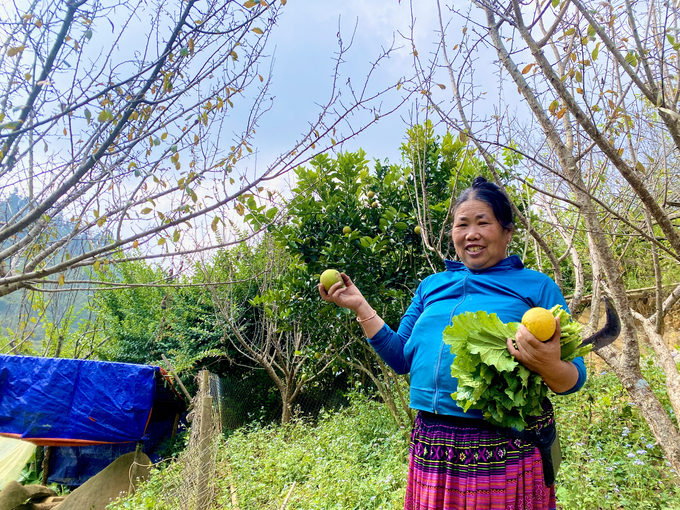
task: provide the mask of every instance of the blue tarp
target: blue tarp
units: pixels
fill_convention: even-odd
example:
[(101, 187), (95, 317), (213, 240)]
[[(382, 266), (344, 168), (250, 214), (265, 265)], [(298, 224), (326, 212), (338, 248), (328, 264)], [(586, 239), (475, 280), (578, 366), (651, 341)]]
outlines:
[[(81, 485), (106, 467), (117, 458), (122, 455), (134, 451), (137, 443), (124, 443), (120, 444), (111, 444), (74, 447), (59, 447), (51, 448), (48, 483), (55, 483), (72, 487)], [(162, 457), (158, 455), (158, 451), (163, 445), (163, 439), (169, 438), (172, 432), (174, 417), (168, 417), (163, 421), (157, 421), (153, 418), (157, 410), (155, 408), (151, 421), (146, 430), (146, 434), (142, 442), (142, 449), (150, 458), (153, 463), (159, 462)]]
[(0, 355), (0, 434), (16, 437), (42, 445), (76, 445), (106, 443), (119, 443), (142, 440), (154, 402), (158, 367), (97, 361)]

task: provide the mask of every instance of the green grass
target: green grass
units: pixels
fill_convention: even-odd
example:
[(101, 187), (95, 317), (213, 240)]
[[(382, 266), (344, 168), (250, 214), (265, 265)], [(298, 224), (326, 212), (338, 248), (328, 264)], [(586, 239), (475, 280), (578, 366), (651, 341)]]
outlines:
[[(570, 396), (553, 398), (564, 458), (557, 480), (557, 496), (564, 509), (680, 509), (680, 492), (675, 474), (666, 461), (661, 449), (639, 411), (618, 382), (614, 374), (605, 370), (595, 374), (591, 369), (587, 383), (579, 393)], [(645, 376), (671, 415), (671, 408), (663, 391), (663, 379), (661, 371), (649, 357), (645, 362)]]
[(399, 429), (383, 405), (357, 395), (353, 396), (353, 404), (340, 413), (321, 415), (317, 425), (299, 422), (284, 427), (272, 426), (243, 429), (229, 437), (224, 446), (225, 459), (230, 463), (234, 476), (233, 482), (242, 508), (279, 508), (294, 481), (296, 485), (289, 501), (289, 507), (297, 509), (402, 509), (407, 466), (407, 443), (404, 430)]
[[(231, 487), (235, 488), (240, 509), (278, 509), (295, 482), (287, 508), (296, 510), (319, 509), (402, 509), (407, 469), (407, 433), (396, 426), (385, 406), (360, 394), (352, 394), (352, 405), (339, 413), (322, 414), (317, 423), (297, 421), (285, 427), (255, 425), (243, 428), (221, 441), (218, 462), (216, 508), (231, 508)], [(680, 488), (675, 485), (676, 479), (637, 408), (632, 405), (613, 374), (605, 372), (595, 374), (591, 372), (590, 379), (581, 392), (568, 396), (553, 396), (564, 457), (557, 480), (558, 505), (565, 510), (580, 509), (680, 509)], [(118, 504), (117, 509), (150, 509), (155, 496), (177, 480), (176, 469), (170, 468), (160, 472), (132, 498)], [(651, 361), (646, 370), (648, 381), (657, 390), (665, 405), (661, 372)]]

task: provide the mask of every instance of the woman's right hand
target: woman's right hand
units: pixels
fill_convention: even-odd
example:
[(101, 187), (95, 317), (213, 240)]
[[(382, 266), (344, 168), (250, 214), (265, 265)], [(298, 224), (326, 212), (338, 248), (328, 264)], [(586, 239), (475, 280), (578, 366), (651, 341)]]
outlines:
[(320, 283), (318, 285), (319, 292), (322, 298), (327, 301), (332, 302), (341, 307), (350, 309), (358, 313), (361, 308), (369, 307), (368, 303), (360, 291), (348, 276), (344, 273), (340, 273), (345, 286), (339, 282), (335, 284), (326, 292), (324, 285)]

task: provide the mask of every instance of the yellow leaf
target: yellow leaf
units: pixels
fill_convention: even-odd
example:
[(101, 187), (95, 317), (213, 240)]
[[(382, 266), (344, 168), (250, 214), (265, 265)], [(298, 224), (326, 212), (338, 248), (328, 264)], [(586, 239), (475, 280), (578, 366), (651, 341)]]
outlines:
[(418, 51), (414, 49), (413, 53), (414, 57), (418, 57)]
[(147, 214), (151, 212), (153, 210), (150, 208), (146, 208), (141, 211), (141, 214)]
[(263, 80), (265, 79), (261, 76), (263, 75), (258, 75), (261, 82), (265, 81)]
[(37, 28), (41, 28), (43, 24), (43, 22), (39, 19), (35, 21), (35, 25)]
[(101, 265), (101, 262), (98, 260), (97, 259), (93, 265), (93, 268), (97, 271), (98, 271)]
[(446, 89), (446, 86), (442, 84), (436, 84), (440, 87), (439, 88), (443, 90)]
[(135, 240), (132, 245), (133, 248), (138, 248), (139, 244), (138, 240)]
[(165, 244), (166, 241), (164, 237), (163, 239), (162, 237), (158, 239), (158, 245), (162, 245)]
[(646, 169), (645, 168), (643, 164), (639, 161), (636, 164), (636, 169), (639, 171), (644, 173)]
[(62, 273), (59, 277), (58, 284), (61, 285), (59, 286), (64, 285), (65, 281), (65, 275), (63, 274)]
[(264, 0), (260, 0), (260, 5), (262, 5), (264, 7), (268, 7), (268, 5), (266, 1)]
[(63, 128), (63, 133), (66, 137), (68, 135), (68, 131), (67, 128)]
[(263, 30), (258, 27), (256, 27), (251, 30), (256, 33), (261, 35), (263, 34)]
[(527, 74), (532, 69), (535, 64), (536, 63), (531, 63), (529, 64), (523, 68), (522, 73), (523, 74)]
[(105, 224), (107, 219), (106, 216), (102, 216), (97, 222), (97, 226), (101, 227)]
[(284, 6), (287, 4), (287, 0), (280, 0), (281, 5)]
[(11, 57), (16, 55), (24, 51), (25, 47), (25, 45), (20, 45), (22, 46), (13, 47), (8, 49), (7, 52), (7, 56)]
[(193, 38), (190, 38), (188, 42), (188, 49), (193, 56), (195, 45)]
[(256, 2), (252, 0), (249, 0), (245, 2), (244, 7), (249, 8), (251, 8), (258, 4)]
[(161, 140), (165, 140), (167, 138), (168, 134), (169, 133), (165, 132), (161, 135)]

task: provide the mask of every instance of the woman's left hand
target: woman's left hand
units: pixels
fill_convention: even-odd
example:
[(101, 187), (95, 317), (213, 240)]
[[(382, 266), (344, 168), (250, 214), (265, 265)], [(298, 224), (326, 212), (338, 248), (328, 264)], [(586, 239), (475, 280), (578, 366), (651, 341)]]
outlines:
[(527, 368), (542, 375), (550, 370), (561, 362), (561, 347), (560, 342), (561, 328), (559, 319), (555, 318), (556, 326), (555, 332), (549, 340), (542, 342), (535, 337), (524, 325), (520, 325), (516, 333), (513, 345), (513, 339), (507, 338), (507, 346), (510, 353), (513, 357)]
[(559, 319), (556, 317), (556, 331), (549, 340), (542, 342), (532, 335), (524, 325), (520, 325), (514, 339), (508, 337), (507, 342), (508, 350), (512, 356), (530, 370), (539, 374), (550, 388), (557, 393), (566, 392), (573, 388), (578, 380), (578, 371), (572, 362), (561, 361), (561, 346), (560, 342), (561, 330)]

